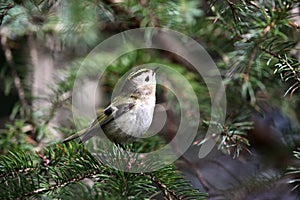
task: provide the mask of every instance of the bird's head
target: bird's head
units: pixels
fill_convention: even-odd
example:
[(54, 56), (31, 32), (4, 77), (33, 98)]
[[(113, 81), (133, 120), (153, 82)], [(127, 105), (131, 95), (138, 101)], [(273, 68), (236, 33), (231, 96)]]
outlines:
[(155, 88), (156, 84), (156, 72), (158, 68), (152, 69), (147, 68), (143, 68), (141, 69), (137, 69), (139, 70), (130, 73), (126, 79), (123, 87), (123, 91), (132, 92), (136, 91), (137, 90), (143, 90), (144, 88), (153, 87)]

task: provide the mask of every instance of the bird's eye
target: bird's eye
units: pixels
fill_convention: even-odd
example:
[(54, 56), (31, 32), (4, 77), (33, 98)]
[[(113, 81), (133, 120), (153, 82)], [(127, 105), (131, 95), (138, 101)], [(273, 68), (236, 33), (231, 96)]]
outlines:
[(149, 81), (149, 77), (148, 75), (145, 79), (146, 83), (147, 82)]

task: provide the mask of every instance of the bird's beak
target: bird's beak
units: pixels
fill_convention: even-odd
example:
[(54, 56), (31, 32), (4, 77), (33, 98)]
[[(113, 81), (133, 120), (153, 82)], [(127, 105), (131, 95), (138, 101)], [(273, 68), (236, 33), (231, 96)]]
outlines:
[(159, 68), (160, 67), (157, 67), (152, 70), (153, 72), (153, 76)]

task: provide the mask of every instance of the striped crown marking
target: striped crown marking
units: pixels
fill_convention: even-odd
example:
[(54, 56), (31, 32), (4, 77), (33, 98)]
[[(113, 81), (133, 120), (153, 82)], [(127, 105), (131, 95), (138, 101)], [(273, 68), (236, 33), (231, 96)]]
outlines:
[(133, 78), (138, 76), (145, 72), (149, 71), (151, 69), (147, 69), (146, 68), (142, 69), (137, 70), (139, 71), (133, 72), (129, 75), (127, 79), (130, 80)]

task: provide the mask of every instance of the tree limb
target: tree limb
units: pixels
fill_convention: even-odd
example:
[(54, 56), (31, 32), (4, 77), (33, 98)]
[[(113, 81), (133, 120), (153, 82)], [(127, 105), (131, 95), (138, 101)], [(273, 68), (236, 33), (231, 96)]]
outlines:
[(1, 37), (1, 42), (7, 64), (11, 71), (11, 72), (14, 82), (15, 87), (18, 93), (19, 99), (24, 110), (25, 114), (25, 117), (28, 121), (30, 118), (30, 109), (29, 104), (26, 99), (25, 96), (25, 91), (22, 85), (20, 77), (19, 77), (16, 69), (15, 68), (15, 62), (14, 64), (12, 53), (10, 48), (8, 47), (7, 42), (7, 37), (3, 35)]

